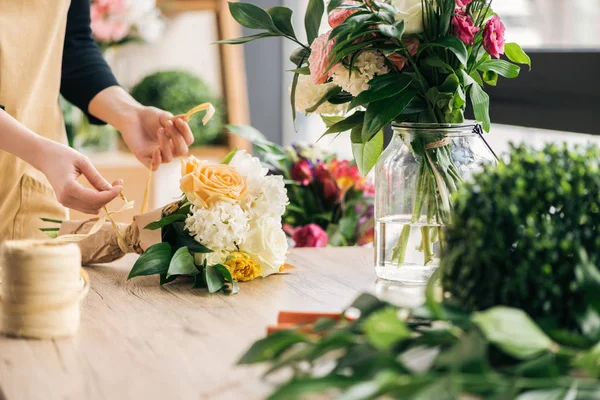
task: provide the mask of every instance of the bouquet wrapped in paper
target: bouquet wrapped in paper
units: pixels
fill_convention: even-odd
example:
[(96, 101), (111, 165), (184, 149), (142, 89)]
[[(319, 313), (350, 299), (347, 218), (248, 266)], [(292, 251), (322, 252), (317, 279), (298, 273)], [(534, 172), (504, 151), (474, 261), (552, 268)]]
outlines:
[[(62, 222), (57, 239), (77, 241), (81, 249), (83, 262), (87, 264), (112, 262), (130, 252), (141, 254), (130, 272), (129, 278), (151, 275), (160, 275), (161, 284), (173, 281), (180, 276), (190, 276), (194, 278), (194, 287), (207, 287), (211, 293), (219, 291), (237, 292), (237, 281), (247, 281), (279, 272), (284, 265), (288, 244), (282, 225), (282, 219), (288, 200), (283, 177), (278, 175), (269, 175), (259, 160), (242, 151), (233, 150), (219, 165), (191, 157), (182, 162), (182, 175), (180, 185), (183, 195), (181, 200), (163, 208), (136, 216), (130, 225), (114, 223), (109, 212), (103, 218), (85, 222), (71, 221)], [(131, 206), (127, 201), (121, 210)]]

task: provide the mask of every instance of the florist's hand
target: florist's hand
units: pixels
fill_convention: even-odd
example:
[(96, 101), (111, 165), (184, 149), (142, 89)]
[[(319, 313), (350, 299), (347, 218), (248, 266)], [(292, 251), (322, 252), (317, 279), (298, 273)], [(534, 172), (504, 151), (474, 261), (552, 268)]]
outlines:
[[(101, 208), (121, 193), (123, 183), (119, 180), (111, 184), (97, 171), (88, 158), (67, 146), (49, 141), (44, 146), (44, 152), (39, 163), (39, 168), (46, 176), (56, 194), (58, 201), (66, 207), (89, 214), (98, 214)], [(76, 179), (82, 174), (96, 190), (83, 187)]]
[(119, 128), (128, 147), (147, 168), (157, 169), (161, 163), (169, 163), (173, 158), (186, 155), (189, 147), (195, 140), (188, 124), (179, 116), (174, 118), (172, 114), (154, 107), (147, 107), (143, 106), (138, 108), (124, 120)]

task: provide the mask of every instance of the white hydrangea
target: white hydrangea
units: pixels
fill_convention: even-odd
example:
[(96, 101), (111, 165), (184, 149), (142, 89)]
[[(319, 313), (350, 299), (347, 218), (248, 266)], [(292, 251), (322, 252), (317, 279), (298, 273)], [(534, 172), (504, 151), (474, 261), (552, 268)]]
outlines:
[(355, 97), (364, 91), (369, 89), (369, 82), (376, 76), (383, 75), (390, 72), (389, 68), (386, 63), (385, 57), (376, 51), (365, 51), (359, 55), (354, 65), (354, 69), (351, 74), (349, 70), (340, 63), (332, 69), (332, 79), (334, 83), (341, 87), (347, 92), (351, 93)]
[(241, 150), (236, 152), (229, 165), (235, 168), (238, 173), (246, 179), (248, 193), (254, 196), (258, 196), (264, 177), (268, 174), (268, 169), (264, 167), (261, 162), (257, 157), (253, 157), (244, 150)]
[(206, 256), (208, 264), (212, 265), (224, 262), (229, 253), (237, 250), (238, 246), (243, 244), (247, 236), (249, 229), (249, 221), (248, 214), (243, 210), (239, 204), (234, 204), (226, 202), (218, 202), (209, 208), (201, 208), (192, 206), (191, 213), (185, 221), (185, 226), (193, 237), (200, 243), (214, 251)]
[(277, 175), (267, 176), (268, 169), (263, 168), (259, 159), (250, 155), (244, 151), (238, 151), (231, 161), (229, 165), (234, 167), (246, 180), (247, 184), (247, 193), (244, 199), (241, 199), (241, 205), (243, 209), (247, 211), (250, 219), (255, 219), (262, 215), (267, 215), (281, 218), (285, 211), (288, 201), (287, 193), (282, 176)]
[[(298, 81), (296, 92), (296, 110), (303, 113), (307, 113), (306, 110), (312, 107), (331, 89), (337, 85), (333, 83), (329, 83), (318, 85), (314, 84), (309, 75), (300, 75)], [(327, 102), (325, 102), (314, 112), (323, 115), (342, 115), (346, 110), (347, 104), (338, 105)]]
[(250, 216), (250, 219), (256, 219), (263, 215), (281, 219), (289, 202), (283, 177), (279, 175), (271, 175), (264, 178), (262, 183), (261, 190), (257, 197), (255, 197), (249, 205), (248, 212)]

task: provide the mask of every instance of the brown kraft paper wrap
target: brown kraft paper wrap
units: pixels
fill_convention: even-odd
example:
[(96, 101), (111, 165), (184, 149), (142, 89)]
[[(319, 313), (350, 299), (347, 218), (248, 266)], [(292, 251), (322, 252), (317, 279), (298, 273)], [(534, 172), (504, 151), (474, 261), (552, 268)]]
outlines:
[[(144, 229), (149, 223), (159, 220), (162, 216), (163, 209), (161, 208), (134, 217), (133, 223), (129, 225), (120, 223), (117, 224), (118, 228), (122, 234), (127, 248), (127, 252), (123, 251), (119, 245), (118, 240), (119, 239), (115, 229), (110, 222), (106, 222), (99, 231), (82, 239), (77, 242), (80, 248), (82, 257), (82, 264), (86, 265), (93, 264), (109, 263), (121, 258), (127, 253), (136, 253), (140, 254), (151, 246), (161, 242), (161, 229), (152, 231)], [(96, 222), (97, 218), (86, 221), (64, 221), (61, 225), (60, 229), (58, 233), (58, 237), (74, 234), (87, 234)]]

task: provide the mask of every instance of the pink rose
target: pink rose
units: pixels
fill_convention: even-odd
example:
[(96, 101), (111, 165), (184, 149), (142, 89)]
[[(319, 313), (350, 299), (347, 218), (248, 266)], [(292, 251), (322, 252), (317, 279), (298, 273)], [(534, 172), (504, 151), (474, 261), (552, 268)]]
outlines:
[(479, 32), (480, 28), (475, 26), (471, 16), (461, 13), (459, 13), (452, 18), (453, 31), (455, 36), (468, 45), (473, 45), (475, 33)]
[(501, 54), (504, 54), (505, 48), (505, 27), (499, 16), (493, 16), (488, 22), (484, 29), (483, 41), (484, 47), (486, 50), (492, 57), (499, 58)]
[(470, 4), (473, 0), (456, 0), (456, 5), (461, 8), (463, 8)]
[(336, 41), (329, 40), (329, 38), (331, 31), (316, 38), (311, 45), (311, 54), (308, 60), (311, 74), (312, 81), (317, 85), (325, 83), (331, 75), (331, 70), (328, 71), (330, 64), (330, 56)]
[(308, 186), (313, 180), (313, 176), (312, 167), (309, 161), (302, 159), (293, 166), (291, 170), (291, 176), (293, 180), (299, 183), (304, 186)]
[[(346, 19), (357, 12), (359, 10), (354, 10), (341, 8), (337, 8), (330, 13), (328, 17), (328, 21), (331, 28), (335, 28), (339, 26), (344, 23)], [(345, 0), (343, 4), (347, 5), (356, 4), (354, 1)]]
[(303, 227), (296, 228), (292, 236), (295, 243), (295, 247), (326, 247), (329, 239), (327, 233), (319, 226), (315, 224), (310, 224)]

